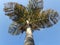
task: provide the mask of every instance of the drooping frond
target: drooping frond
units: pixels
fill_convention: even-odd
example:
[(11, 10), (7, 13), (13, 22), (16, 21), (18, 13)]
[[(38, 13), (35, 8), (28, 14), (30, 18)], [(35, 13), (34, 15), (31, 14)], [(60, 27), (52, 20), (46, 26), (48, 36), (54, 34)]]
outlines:
[(9, 28), (8, 32), (13, 35), (19, 35), (19, 34), (24, 32), (25, 31), (18, 29), (22, 26), (21, 25), (16, 23), (17, 22), (13, 22), (9, 27)]
[[(32, 29), (38, 29), (38, 28), (47, 28), (47, 27), (50, 27), (52, 26), (58, 22), (58, 18), (59, 18), (59, 16), (58, 13), (55, 11), (50, 9), (49, 10), (43, 11), (38, 15), (37, 16), (35, 15), (34, 16), (36, 16), (36, 17), (33, 18), (33, 21), (31, 21)], [(35, 19), (36, 18), (36, 19)], [(31, 19), (32, 20), (32, 19)], [(33, 25), (34, 25), (34, 26)]]
[[(25, 18), (28, 14), (28, 12), (26, 8), (24, 6), (14, 2), (7, 2), (9, 3), (5, 3), (4, 12), (5, 10), (5, 15), (9, 16), (10, 18), (11, 19), (16, 22), (19, 23), (24, 23), (26, 19), (27, 18)], [(24, 17), (25, 19), (23, 19)]]

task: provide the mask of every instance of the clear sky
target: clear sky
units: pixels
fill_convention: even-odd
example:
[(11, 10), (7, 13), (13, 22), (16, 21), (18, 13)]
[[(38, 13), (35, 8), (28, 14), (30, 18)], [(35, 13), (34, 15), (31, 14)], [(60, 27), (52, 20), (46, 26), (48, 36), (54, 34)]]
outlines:
[[(4, 3), (11, 2), (17, 2), (26, 6), (28, 4), (28, 0), (0, 0), (0, 45), (24, 45), (25, 33), (21, 34), (17, 36), (13, 36), (8, 33), (8, 28), (9, 26), (12, 22), (8, 17), (4, 15), (3, 6), (4, 8)], [(36, 45), (60, 45), (60, 20), (58, 23), (53, 26), (49, 28), (43, 29), (40, 30), (42, 31), (36, 31), (33, 33), (35, 44)], [(60, 0), (44, 0), (44, 9), (47, 10), (45, 9), (50, 9), (50, 8), (55, 10), (58, 11), (59, 15), (60, 13)]]

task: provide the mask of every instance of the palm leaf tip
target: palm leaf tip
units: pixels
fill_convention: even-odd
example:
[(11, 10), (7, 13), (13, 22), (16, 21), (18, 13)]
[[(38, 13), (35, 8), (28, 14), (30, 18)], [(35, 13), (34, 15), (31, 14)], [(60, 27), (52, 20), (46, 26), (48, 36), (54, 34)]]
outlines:
[(14, 11), (15, 5), (18, 3), (12, 2), (7, 2), (9, 3), (5, 3), (4, 6), (5, 15), (12, 17), (10, 16), (14, 15)]
[(58, 11), (51, 10), (50, 9), (49, 17), (50, 15), (50, 20), (54, 23), (52, 24), (56, 24), (57, 23), (59, 19), (58, 20), (59, 16), (57, 12)]
[(40, 12), (43, 8), (43, 0), (29, 0), (29, 4), (28, 7), (33, 10), (33, 9), (36, 10), (38, 9)]

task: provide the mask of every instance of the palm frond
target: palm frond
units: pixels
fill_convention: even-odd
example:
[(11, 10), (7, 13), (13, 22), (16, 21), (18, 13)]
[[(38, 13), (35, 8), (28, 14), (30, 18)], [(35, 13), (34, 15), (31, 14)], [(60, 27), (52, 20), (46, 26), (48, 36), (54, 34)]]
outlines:
[(10, 18), (11, 19), (16, 22), (18, 23), (22, 23), (26, 20), (22, 18), (24, 18), (28, 15), (28, 11), (27, 10), (24, 6), (14, 2), (7, 2), (9, 3), (5, 3), (4, 12), (5, 10), (5, 15), (9, 16)]
[(47, 28), (52, 26), (58, 22), (58, 20), (59, 16), (57, 12), (51, 9), (45, 11), (43, 11), (39, 14), (38, 15), (34, 15), (33, 17), (33, 21), (32, 18), (30, 22), (31, 22), (31, 26), (33, 30), (34, 28), (34, 30), (40, 28)]
[(8, 32), (13, 35), (19, 35), (19, 34), (24, 32), (18, 28), (22, 27), (20, 26), (22, 25), (15, 23), (17, 22), (13, 22), (9, 27), (9, 28)]
[(28, 8), (32, 10), (34, 11), (32, 12), (36, 12), (38, 9), (39, 13), (43, 8), (43, 0), (29, 0), (29, 3)]

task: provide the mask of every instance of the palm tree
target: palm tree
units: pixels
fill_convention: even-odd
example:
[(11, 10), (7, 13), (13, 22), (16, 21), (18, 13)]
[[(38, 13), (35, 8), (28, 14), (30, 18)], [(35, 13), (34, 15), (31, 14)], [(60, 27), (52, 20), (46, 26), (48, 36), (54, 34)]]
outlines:
[(32, 35), (33, 31), (38, 30), (40, 30), (42, 28), (48, 28), (52, 26), (58, 22), (58, 18), (59, 16), (57, 12), (58, 11), (55, 11), (51, 9), (49, 9), (45, 11), (43, 9), (43, 0), (29, 0), (29, 3), (27, 7), (24, 6), (15, 2), (9, 2), (4, 4), (4, 7), (5, 15), (9, 16), (9, 18), (13, 20), (13, 22), (10, 26), (8, 32), (13, 35), (19, 35), (21, 33), (26, 32), (26, 36), (24, 45), (36, 45), (34, 44), (33, 33)]

